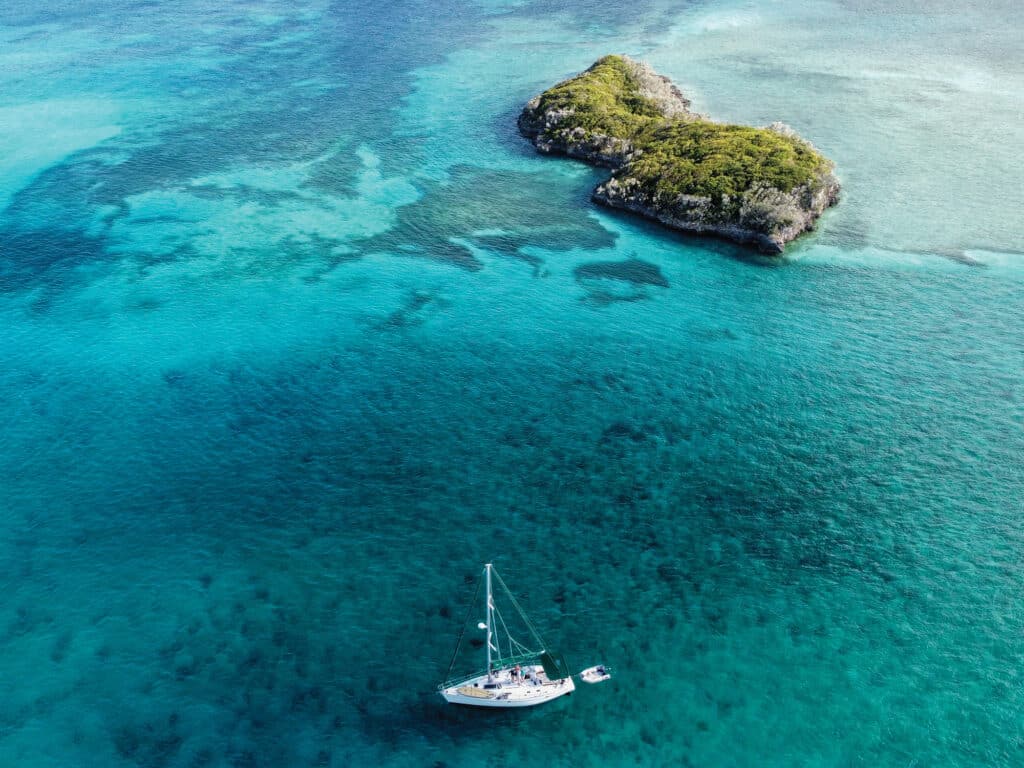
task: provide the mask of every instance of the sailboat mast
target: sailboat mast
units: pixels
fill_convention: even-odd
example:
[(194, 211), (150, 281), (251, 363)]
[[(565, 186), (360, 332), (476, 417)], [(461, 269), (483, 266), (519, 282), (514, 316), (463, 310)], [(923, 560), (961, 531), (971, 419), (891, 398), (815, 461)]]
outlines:
[(487, 669), (488, 679), (491, 680), (492, 668), (492, 644), (493, 610), (492, 584), (491, 575), (492, 565), (489, 563), (485, 565), (486, 581), (487, 628)]

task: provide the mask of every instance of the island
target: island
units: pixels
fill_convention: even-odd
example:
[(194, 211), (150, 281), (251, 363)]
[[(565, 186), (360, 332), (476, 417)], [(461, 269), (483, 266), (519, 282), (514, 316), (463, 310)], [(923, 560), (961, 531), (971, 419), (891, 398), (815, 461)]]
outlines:
[(787, 243), (812, 228), (824, 210), (838, 201), (840, 188), (832, 163), (785, 124), (777, 123), (761, 128), (720, 123), (690, 111), (691, 104), (673, 83), (646, 64), (621, 55), (604, 56), (583, 73), (558, 84), (529, 101), (518, 119), (519, 130), (544, 154), (561, 154), (612, 169), (611, 177), (596, 188), (591, 199), (600, 204), (637, 213), (675, 229), (720, 236), (770, 254), (781, 254)]

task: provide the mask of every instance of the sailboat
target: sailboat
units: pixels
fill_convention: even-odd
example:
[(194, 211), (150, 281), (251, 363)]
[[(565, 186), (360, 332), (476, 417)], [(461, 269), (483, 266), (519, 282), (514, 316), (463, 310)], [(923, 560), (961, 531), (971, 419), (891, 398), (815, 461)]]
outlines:
[[(478, 623), (477, 628), (486, 632), (486, 665), (484, 670), (459, 678), (451, 678), (469, 619), (464, 623), (445, 681), (438, 687), (441, 694), (448, 703), (479, 707), (510, 708), (535, 706), (572, 693), (576, 687), (563, 657), (549, 649), (493, 566), (489, 562), (484, 568), (482, 581), (486, 586), (486, 620)], [(527, 646), (512, 637), (494, 599), (494, 582), (503, 590), (531, 636), (532, 645)], [(479, 580), (473, 602), (477, 602), (480, 585)]]

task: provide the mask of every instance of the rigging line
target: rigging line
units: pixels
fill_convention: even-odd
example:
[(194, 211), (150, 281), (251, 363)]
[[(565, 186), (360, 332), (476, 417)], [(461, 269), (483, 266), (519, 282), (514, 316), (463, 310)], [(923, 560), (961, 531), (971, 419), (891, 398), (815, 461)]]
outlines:
[[(503, 629), (508, 640), (509, 653), (510, 657), (515, 655), (513, 648), (513, 643), (518, 644), (512, 636), (500, 611), (495, 606), (494, 612)], [(500, 649), (500, 640), (496, 631), (495, 635), (496, 639), (496, 644)], [(503, 662), (499, 652), (499, 660)]]
[(522, 653), (532, 653), (533, 651), (522, 644), (512, 636), (503, 617), (499, 611), (496, 608), (495, 611), (505, 631), (508, 641), (510, 656), (516, 656), (516, 648)]
[(512, 657), (517, 655), (517, 649), (521, 654), (532, 653), (534, 652), (515, 639), (509, 630), (503, 616), (496, 608), (495, 611), (501, 624), (504, 629), (508, 641), (509, 653)]
[(446, 683), (451, 677), (451, 673), (454, 668), (465, 632), (466, 627), (471, 617), (476, 604), (483, 578), (479, 576), (473, 598), (470, 602), (466, 617), (463, 623), (458, 639), (457, 644), (447, 671), (445, 678)]
[(492, 573), (497, 579), (499, 583), (509, 597), (513, 605), (516, 609), (539, 645), (542, 649), (546, 649), (546, 644), (536, 628), (527, 616), (512, 593), (496, 570), (492, 569)]
[[(504, 619), (499, 610), (495, 607), (495, 612), (504, 630), (508, 640), (510, 656), (514, 656), (513, 644), (515, 641), (510, 632)], [(497, 643), (500, 647), (500, 642)]]

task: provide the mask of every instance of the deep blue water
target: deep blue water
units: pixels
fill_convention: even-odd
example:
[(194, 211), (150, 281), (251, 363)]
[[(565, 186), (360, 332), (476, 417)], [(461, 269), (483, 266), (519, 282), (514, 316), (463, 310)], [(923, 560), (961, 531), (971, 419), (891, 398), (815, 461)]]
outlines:
[[(1017, 4), (825, 2), (400, 2), (388, 3), (98, 2), (0, 7), (0, 681), (0, 766), (868, 766), (1023, 764), (1024, 530), (1024, 287), (1020, 145), (1024, 142), (1024, 19)], [(515, 114), (530, 95), (615, 50), (647, 59), (682, 85), (699, 109), (724, 120), (789, 122), (837, 161), (846, 198), (785, 260), (772, 264), (726, 244), (678, 236), (588, 203), (600, 171), (539, 155), (515, 133)], [(534, 620), (577, 669), (604, 660), (617, 678), (535, 711), (499, 715), (447, 708), (437, 694), (480, 564), (493, 560)]]

